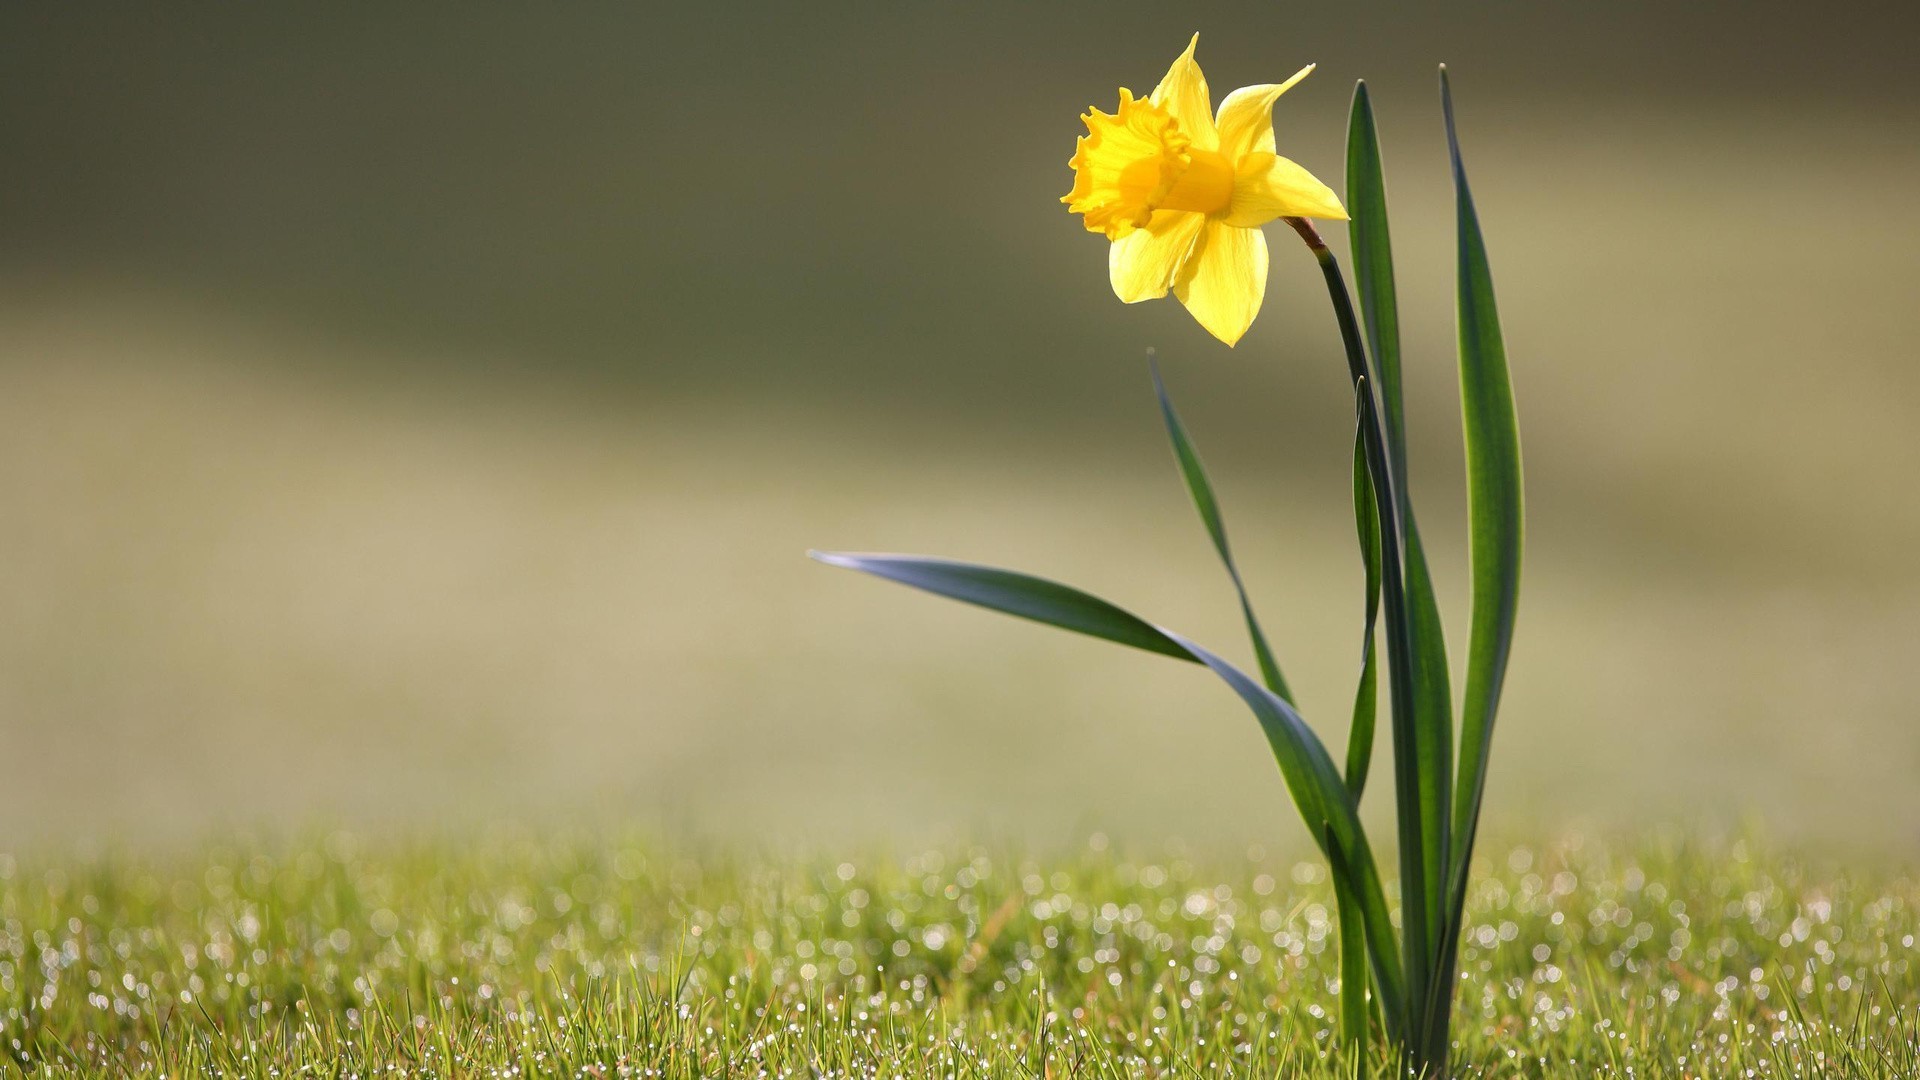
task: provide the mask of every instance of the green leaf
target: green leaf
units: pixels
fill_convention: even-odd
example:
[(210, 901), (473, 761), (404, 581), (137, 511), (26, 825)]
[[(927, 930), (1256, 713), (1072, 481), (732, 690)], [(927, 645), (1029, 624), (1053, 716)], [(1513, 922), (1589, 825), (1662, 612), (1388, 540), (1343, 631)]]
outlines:
[(1458, 232), (1457, 308), (1460, 382), (1467, 465), (1472, 593), (1472, 614), (1462, 718), (1460, 779), (1454, 830), (1461, 839), (1453, 872), (1462, 890), (1485, 788), (1492, 732), (1511, 648), (1519, 586), (1523, 540), (1523, 488), (1517, 417), (1486, 247), (1460, 153), (1445, 67), (1441, 69), (1443, 104), (1456, 193)]
[(1451, 693), (1444, 634), (1433, 585), (1417, 524), (1409, 507), (1404, 515), (1406, 572), (1406, 615), (1410, 622), (1409, 631), (1415, 715), (1414, 728), (1419, 759), (1421, 844), (1425, 865), (1427, 926), (1437, 929), (1443, 924), (1451, 835), (1452, 786), (1454, 769)]
[(1369, 93), (1364, 81), (1356, 84), (1350, 112), (1346, 169), (1346, 203), (1350, 215), (1349, 236), (1367, 343), (1382, 404), (1390, 459), (1395, 475), (1405, 474), (1405, 430), (1401, 388), (1400, 349), (1396, 293), (1381, 153)]
[(1291, 704), (1293, 697), (1272, 654), (1231, 553), (1223, 518), (1211, 484), (1197, 453), (1185, 431), (1171, 402), (1157, 365), (1150, 357), (1149, 366), (1157, 398), (1182, 477), (1196, 508), (1234, 587), (1253, 649), (1266, 686)]
[(1240, 697), (1260, 723), (1287, 787), (1311, 834), (1325, 852), (1329, 836), (1343, 855), (1337, 867), (1346, 874), (1370, 942), (1376, 983), (1382, 988), (1384, 1020), (1395, 1039), (1407, 1031), (1405, 972), (1391, 947), (1394, 934), (1375, 860), (1345, 784), (1326, 748), (1289, 703), (1218, 656), (1179, 635), (1153, 625), (1101, 599), (1062, 584), (1007, 570), (920, 556), (812, 552), (811, 557), (831, 565), (862, 571), (939, 595), (1205, 665)]
[[(1356, 280), (1384, 431), (1386, 477), (1397, 521), (1381, 520), (1382, 527), (1397, 525), (1398, 543), (1387, 540), (1387, 557), (1400, 559), (1400, 573), (1388, 566), (1386, 607), (1394, 660), (1407, 670), (1390, 674), (1397, 681), (1393, 701), (1397, 774), (1409, 770), (1413, 776), (1399, 781), (1400, 819), (1405, 907), (1419, 913), (1418, 919), (1402, 914), (1408, 928), (1409, 970), (1419, 972), (1434, 959), (1434, 939), (1443, 920), (1449, 857), (1453, 770), (1451, 693), (1443, 629), (1429, 569), (1409, 493), (1397, 306), (1382, 159), (1369, 91), (1363, 82), (1356, 86), (1350, 117), (1346, 183)], [(1408, 861), (1418, 858), (1418, 874)]]
[(1173, 642), (1163, 631), (1112, 604), (1065, 585), (1011, 571), (950, 560), (905, 555), (809, 552), (811, 558), (826, 564), (856, 570), (967, 603), (1190, 662), (1199, 662), (1188, 650)]
[(1364, 1049), (1367, 1036), (1368, 1007), (1367, 996), (1368, 962), (1368, 943), (1362, 930), (1365, 914), (1348, 884), (1350, 874), (1337, 840), (1329, 834), (1323, 846), (1329, 860), (1336, 899), (1340, 973), (1339, 1022), (1341, 1040), (1355, 1055)]
[(1446, 1053), (1452, 1002), (1452, 986), (1472, 853), (1484, 795), (1493, 724), (1510, 652), (1518, 591), (1523, 535), (1523, 500), (1517, 420), (1487, 253), (1459, 148), (1449, 81), (1444, 65), (1440, 71), (1442, 102), (1456, 193), (1458, 354), (1467, 463), (1473, 604), (1461, 738), (1461, 761), (1453, 828), (1458, 841), (1449, 869), (1448, 898), (1439, 962), (1433, 971), (1418, 1038), (1431, 1052)]

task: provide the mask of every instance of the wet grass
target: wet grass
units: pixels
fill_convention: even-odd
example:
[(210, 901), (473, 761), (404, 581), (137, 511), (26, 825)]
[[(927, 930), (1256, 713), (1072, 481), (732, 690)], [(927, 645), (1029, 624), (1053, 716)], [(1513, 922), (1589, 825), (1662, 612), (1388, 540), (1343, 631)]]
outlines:
[[(346, 831), (299, 841), (220, 841), (161, 856), (0, 857), (0, 1040), (13, 1064), (36, 1075), (235, 1076), (1377, 1076), (1382, 1063), (1345, 1057), (1334, 1044), (1331, 897), (1320, 866), (1254, 850), (1235, 857), (1115, 849), (1102, 837), (1047, 856), (956, 845), (905, 855), (806, 857), (668, 844), (646, 835), (546, 831), (374, 843)], [(1463, 963), (1458, 1053), (1463, 1076), (1916, 1076), (1920, 1065), (1920, 881), (1894, 864), (1810, 860), (1745, 841), (1706, 843), (1670, 832), (1612, 845), (1574, 835), (1535, 845), (1492, 845), (1472, 896)]]

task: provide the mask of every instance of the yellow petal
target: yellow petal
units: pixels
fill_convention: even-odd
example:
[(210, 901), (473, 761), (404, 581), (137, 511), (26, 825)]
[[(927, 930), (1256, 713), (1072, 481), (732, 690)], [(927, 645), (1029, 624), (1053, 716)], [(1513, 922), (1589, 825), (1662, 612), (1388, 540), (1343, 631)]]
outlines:
[(1168, 110), (1191, 140), (1194, 147), (1203, 150), (1217, 149), (1218, 141), (1211, 110), (1211, 100), (1204, 76), (1194, 57), (1198, 36), (1196, 32), (1184, 53), (1174, 61), (1167, 74), (1148, 97), (1151, 102)]
[(1252, 228), (1285, 216), (1345, 220), (1348, 216), (1338, 198), (1329, 188), (1301, 166), (1289, 159), (1264, 152), (1254, 152), (1241, 159), (1237, 168), (1233, 193), (1225, 221), (1228, 225)]
[(1135, 303), (1165, 296), (1181, 267), (1185, 262), (1206, 219), (1203, 214), (1174, 211), (1161, 211), (1154, 214), (1147, 226), (1128, 233), (1111, 245), (1109, 255), (1110, 279), (1115, 293), (1124, 303)]
[(1219, 141), (1219, 148), (1231, 161), (1252, 152), (1272, 153), (1276, 150), (1272, 125), (1272, 109), (1277, 99), (1314, 70), (1314, 65), (1306, 65), (1282, 84), (1264, 84), (1236, 89), (1222, 102), (1215, 120)]
[(1268, 268), (1268, 254), (1264, 236), (1258, 229), (1238, 228), (1216, 220), (1208, 220), (1174, 285), (1175, 294), (1204, 328), (1231, 347), (1240, 339), (1256, 316), (1263, 300)]

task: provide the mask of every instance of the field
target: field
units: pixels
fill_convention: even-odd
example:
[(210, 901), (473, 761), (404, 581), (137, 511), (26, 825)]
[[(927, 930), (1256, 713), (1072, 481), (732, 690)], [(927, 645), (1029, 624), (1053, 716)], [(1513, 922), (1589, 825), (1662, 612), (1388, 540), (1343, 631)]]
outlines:
[[(1343, 1054), (1331, 1031), (1334, 961), (1324, 870), (1255, 848), (1235, 857), (1125, 850), (1102, 834), (1041, 856), (1004, 846), (951, 844), (909, 854), (800, 855), (680, 846), (643, 833), (578, 829), (375, 840), (345, 831), (288, 839), (238, 836), (158, 856), (0, 857), (0, 1043), (33, 1075), (234, 1076), (1302, 1077), (1376, 1075), (1382, 1063)], [(1615, 846), (1573, 834), (1539, 845), (1488, 844), (1465, 941), (1457, 1056), (1464, 1076), (1912, 1077), (1920, 1068), (1920, 879), (1823, 858), (1807, 860), (1746, 838), (1708, 844), (1670, 832)]]

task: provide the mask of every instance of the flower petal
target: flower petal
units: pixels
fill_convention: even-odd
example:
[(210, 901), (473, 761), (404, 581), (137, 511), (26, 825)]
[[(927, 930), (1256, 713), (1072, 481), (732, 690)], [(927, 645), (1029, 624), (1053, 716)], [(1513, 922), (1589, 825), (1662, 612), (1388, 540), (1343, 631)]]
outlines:
[(1303, 217), (1345, 221), (1348, 216), (1338, 198), (1329, 188), (1301, 166), (1289, 159), (1258, 151), (1241, 159), (1236, 174), (1232, 197), (1225, 221), (1229, 225), (1247, 228), (1256, 227), (1281, 217)]
[(1215, 150), (1218, 144), (1211, 108), (1211, 99), (1204, 76), (1194, 57), (1198, 39), (1196, 32), (1184, 53), (1174, 61), (1167, 74), (1148, 97), (1152, 103), (1168, 110), (1191, 140), (1194, 147), (1201, 150)]
[(1109, 259), (1110, 278), (1115, 294), (1125, 303), (1135, 303), (1165, 296), (1189, 254), (1206, 218), (1203, 214), (1175, 211), (1161, 211), (1154, 214), (1147, 225), (1124, 235), (1110, 246)]
[(1219, 141), (1219, 148), (1231, 161), (1253, 152), (1275, 153), (1271, 111), (1277, 99), (1313, 71), (1315, 66), (1310, 64), (1301, 69), (1283, 83), (1249, 86), (1234, 91), (1222, 102), (1215, 120)]
[(1217, 220), (1208, 220), (1174, 286), (1175, 294), (1204, 328), (1231, 347), (1240, 339), (1256, 316), (1263, 300), (1268, 268), (1268, 253), (1263, 233), (1257, 229), (1238, 228)]

